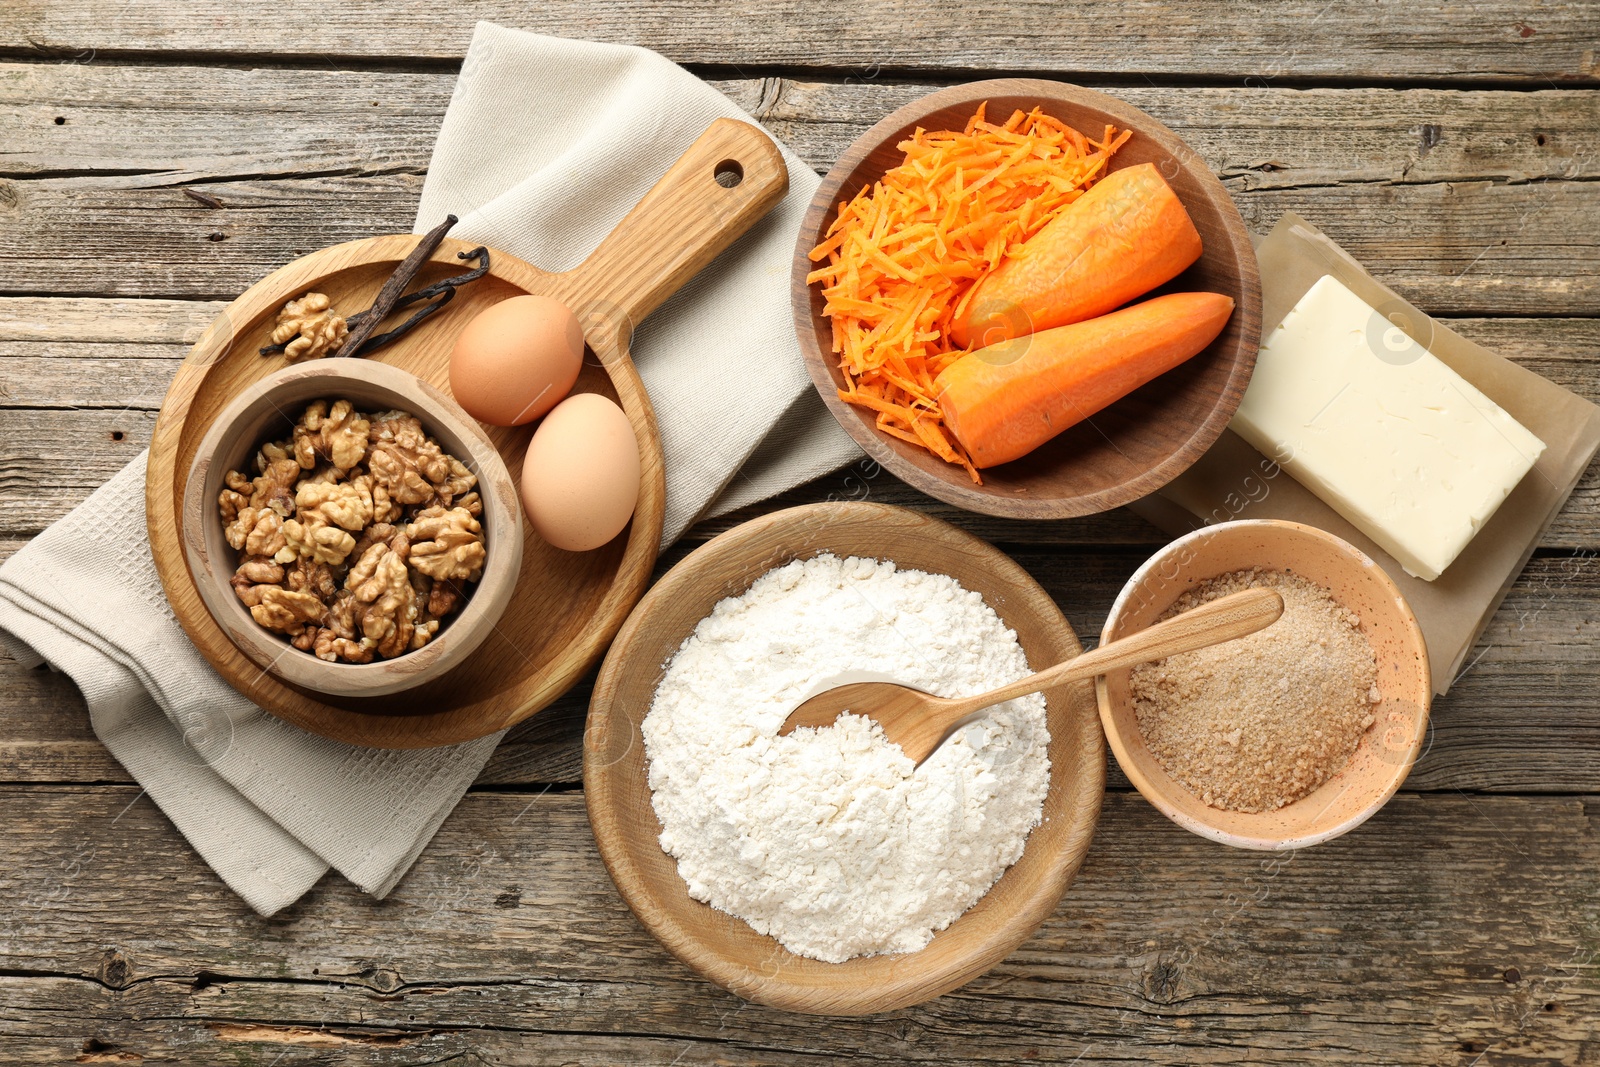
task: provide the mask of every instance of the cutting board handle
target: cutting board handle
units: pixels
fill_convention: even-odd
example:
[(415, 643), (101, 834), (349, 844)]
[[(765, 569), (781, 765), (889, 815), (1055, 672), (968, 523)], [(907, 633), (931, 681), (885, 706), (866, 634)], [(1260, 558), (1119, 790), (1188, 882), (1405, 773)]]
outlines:
[(769, 211), (788, 190), (788, 173), (783, 157), (771, 138), (749, 123), (723, 118), (716, 119), (572, 274), (603, 284), (604, 297), (618, 309), (628, 332)]

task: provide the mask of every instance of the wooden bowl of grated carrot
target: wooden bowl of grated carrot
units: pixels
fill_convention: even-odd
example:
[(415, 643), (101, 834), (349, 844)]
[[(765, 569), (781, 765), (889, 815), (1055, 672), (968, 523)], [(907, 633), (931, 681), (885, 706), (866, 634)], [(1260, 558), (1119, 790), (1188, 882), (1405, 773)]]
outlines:
[[(820, 394), (842, 426), (870, 456), (915, 489), (968, 510), (1010, 518), (1049, 519), (1095, 514), (1148, 495), (1188, 468), (1227, 427), (1253, 372), (1260, 331), (1260, 281), (1250, 236), (1226, 190), (1199, 156), (1156, 119), (1111, 96), (1065, 83), (1034, 79), (997, 79), (943, 89), (896, 110), (856, 140), (825, 177), (802, 222), (793, 267), (792, 302), (802, 354)], [(1127, 202), (1108, 191), (1145, 175), (1189, 220), (1144, 228), (1133, 247), (1113, 242), (1059, 275), (1049, 301), (1086, 305), (1053, 321), (1075, 324), (1046, 331), (1057, 308), (1010, 304), (986, 323), (976, 305), (1000, 266), (1029, 256), (1021, 247), (1108, 176), (1132, 168), (1101, 189), (1108, 212)], [(943, 373), (970, 351), (1013, 337), (1012, 346), (1075, 330), (1071, 344), (1083, 344), (1085, 331), (1121, 365), (1097, 382), (1042, 378), (1023, 388), (1055, 391), (1054, 405), (1078, 412), (1064, 431), (1034, 426), (1013, 434), (1003, 415), (1007, 403), (1052, 420), (1044, 397), (1004, 397), (1000, 414), (966, 415), (957, 437), (957, 388), (989, 398), (1014, 386), (1001, 381), (950, 383), (974, 362)], [(1150, 323), (1178, 340), (1157, 336), (1149, 346), (1177, 357), (1124, 361), (1116, 346)], [(1146, 383), (1123, 394), (1129, 379)], [(1057, 359), (1070, 370), (1075, 353)], [(1105, 378), (1125, 383), (1106, 392)]]

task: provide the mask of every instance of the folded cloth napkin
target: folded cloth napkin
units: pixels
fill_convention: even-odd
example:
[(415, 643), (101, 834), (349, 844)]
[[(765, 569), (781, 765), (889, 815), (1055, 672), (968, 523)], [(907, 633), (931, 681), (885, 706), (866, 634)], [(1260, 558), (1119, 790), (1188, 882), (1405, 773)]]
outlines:
[(499, 735), (449, 747), (415, 751), (368, 749), (330, 741), (289, 725), (254, 706), (223, 681), (189, 642), (164, 597), (148, 546), (144, 515), (145, 456), (141, 455), (66, 516), (15, 553), (0, 569), (0, 644), (27, 667), (43, 662), (70, 675), (84, 693), (94, 732), (230, 887), (259, 912), (270, 915), (305, 893), (331, 865), (366, 891), (381, 898), (397, 882), (488, 759)]
[[(548, 37), (479, 22), (442, 125), (418, 207), (416, 230), (424, 233), (451, 212), (461, 219), (451, 235), (501, 248), (547, 271), (567, 270), (581, 262), (705, 129), (720, 116), (755, 122), (724, 95), (658, 54), (641, 48)], [(861, 456), (819, 399), (799, 355), (789, 303), (790, 265), (802, 216), (820, 182), (816, 173), (785, 147), (791, 185), (782, 203), (636, 329), (631, 351), (653, 404), (666, 460), (667, 501), (662, 544), (671, 544), (695, 518), (721, 514), (825, 474)]]
[[(83, 691), (97, 735), (226, 883), (259, 912), (270, 915), (305, 893), (331, 866), (380, 899), (398, 881), (488, 759), (500, 735), (442, 749), (393, 751), (348, 746), (301, 731), (252, 706), (218, 676), (191, 645), (169, 609), (151, 560), (144, 524), (145, 457), (141, 456), (0, 567), (0, 644), (27, 667), (45, 662), (71, 676)], [(715, 117), (748, 117), (715, 90), (654, 53), (634, 48), (551, 39), (480, 24), (440, 136), (419, 212), (419, 226), (430, 227), (451, 210), (463, 218), (457, 234), (505, 248), (552, 271), (576, 265)], [(669, 543), (699, 514), (721, 513), (821, 475), (858, 455), (816, 397), (799, 359), (788, 311), (788, 263), (800, 215), (818, 183), (814, 173), (788, 153), (791, 192), (773, 213), (636, 330), (634, 352), (657, 411), (666, 458), (669, 500), (665, 539)], [(738, 404), (710, 385), (737, 382)]]

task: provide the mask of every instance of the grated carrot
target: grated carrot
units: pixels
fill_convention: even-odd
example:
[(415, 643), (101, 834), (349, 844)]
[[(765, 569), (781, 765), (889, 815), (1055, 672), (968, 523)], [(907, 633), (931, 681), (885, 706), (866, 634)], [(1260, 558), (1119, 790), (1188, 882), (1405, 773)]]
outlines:
[(978, 278), (1008, 258), (1100, 177), (1112, 155), (1132, 134), (1107, 126), (1099, 142), (1039, 110), (1014, 112), (1004, 124), (989, 123), (982, 104), (962, 132), (918, 130), (899, 146), (905, 160), (849, 202), (841, 202), (835, 221), (808, 257), (820, 266), (808, 274), (808, 283), (820, 283), (833, 328), (833, 345), (847, 386), (838, 391), (843, 400), (873, 410), (879, 430), (964, 467), (975, 482), (982, 482), (977, 470), (946, 427), (931, 384), (936, 376), (965, 352), (948, 340), (949, 326)]

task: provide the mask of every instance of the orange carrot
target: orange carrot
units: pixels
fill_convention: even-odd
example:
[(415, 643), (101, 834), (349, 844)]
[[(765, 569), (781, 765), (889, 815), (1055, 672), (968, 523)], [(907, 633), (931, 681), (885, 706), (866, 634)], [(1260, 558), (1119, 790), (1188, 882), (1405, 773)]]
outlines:
[(942, 372), (934, 384), (946, 424), (978, 469), (987, 468), (1018, 458), (1116, 400), (1203, 350), (1225, 327), (1234, 306), (1232, 298), (1211, 292), (1167, 294), (1096, 318), (1019, 337), (965, 355)]
[(951, 325), (952, 339), (963, 347), (978, 348), (1010, 338), (1088, 319), (1112, 310), (1175, 277), (1201, 256), (1201, 238), (1181, 202), (1153, 164), (1140, 164), (1109, 173), (973, 287)]
[(960, 301), (981, 275), (993, 268), (1075, 201), (1100, 175), (1129, 134), (1107, 126), (1100, 141), (1092, 140), (1039, 110), (1014, 112), (1003, 125), (988, 122), (982, 105), (962, 131), (918, 131), (898, 145), (905, 160), (851, 200), (840, 204), (837, 216), (809, 258), (818, 265), (807, 282), (821, 285), (844, 385), (838, 392), (843, 400), (873, 410), (879, 430), (965, 467), (976, 482), (978, 473), (946, 429), (932, 388), (935, 377), (964, 353), (949, 339), (949, 325)]

